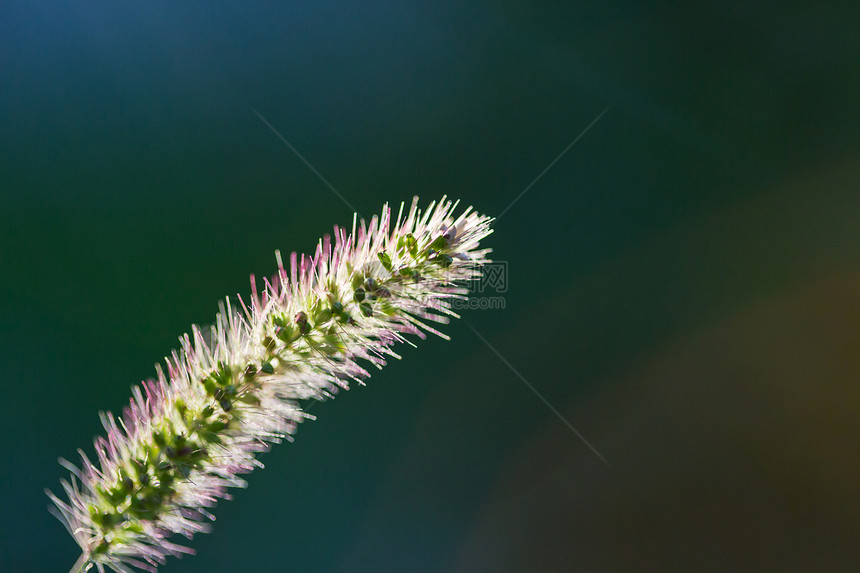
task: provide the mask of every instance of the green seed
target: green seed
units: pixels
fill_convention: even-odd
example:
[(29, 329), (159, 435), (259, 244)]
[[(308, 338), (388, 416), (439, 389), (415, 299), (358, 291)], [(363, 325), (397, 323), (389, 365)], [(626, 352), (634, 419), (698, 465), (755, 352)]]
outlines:
[(320, 326), (326, 323), (331, 319), (333, 314), (330, 309), (326, 308), (316, 313), (314, 321), (315, 325)]
[(414, 236), (410, 233), (405, 236), (405, 244), (410, 255), (415, 258), (417, 254), (417, 241)]
[(244, 403), (256, 406), (259, 406), (261, 402), (258, 397), (250, 393), (246, 393), (239, 397), (238, 400)]
[(383, 251), (377, 254), (378, 258), (381, 263), (386, 270), (391, 271), (392, 269), (392, 265), (391, 260), (388, 254)]
[(308, 319), (306, 313), (301, 311), (295, 315), (294, 319), (299, 328), (302, 335), (305, 335), (309, 333), (311, 328), (308, 322)]
[(439, 235), (429, 246), (436, 251), (439, 251), (443, 249), (448, 246), (448, 241), (445, 236)]
[(353, 300), (358, 303), (361, 303), (365, 298), (365, 290), (359, 287), (355, 291), (353, 296)]
[(376, 294), (378, 298), (390, 298), (391, 294), (390, 290), (384, 287), (380, 287), (377, 291)]

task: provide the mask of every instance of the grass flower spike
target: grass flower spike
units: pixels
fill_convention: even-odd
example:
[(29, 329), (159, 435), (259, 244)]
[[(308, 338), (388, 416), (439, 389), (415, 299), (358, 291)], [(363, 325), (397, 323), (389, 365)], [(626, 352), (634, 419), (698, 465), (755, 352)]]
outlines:
[(308, 400), (323, 400), (369, 375), (363, 366), (383, 367), (386, 357), (398, 357), (391, 346), (412, 334), (424, 338), (424, 330), (443, 336), (426, 322), (446, 323), (454, 313), (450, 303), (467, 295), (462, 282), (478, 276), (490, 250), (479, 248), (479, 242), (491, 233), (489, 218), (467, 210), (454, 218), (456, 204), (444, 199), (420, 212), (416, 198), (404, 218), (403, 206), (394, 222), (388, 205), (368, 223), (353, 221), (351, 234), (338, 227), (319, 242), (313, 257), (291, 255), (288, 273), (278, 253), (278, 273), (258, 290), (252, 275), (252, 296), (233, 305), (228, 297), (210, 328), (193, 327), (154, 378), (136, 387), (122, 418), (100, 414), (107, 436), (94, 439), (99, 464), (92, 463), (82, 451), (82, 467), (60, 460), (73, 476), (62, 483), (66, 500), (49, 493), (58, 514), (83, 551), (72, 572), (109, 568), (118, 572), (154, 571), (168, 556), (194, 552), (174, 540), (177, 533), (187, 537), (209, 530), (210, 510), (219, 498), (229, 499), (227, 488), (247, 485), (239, 476), (261, 466), (255, 455), (294, 433), (298, 423), (309, 416), (302, 408)]

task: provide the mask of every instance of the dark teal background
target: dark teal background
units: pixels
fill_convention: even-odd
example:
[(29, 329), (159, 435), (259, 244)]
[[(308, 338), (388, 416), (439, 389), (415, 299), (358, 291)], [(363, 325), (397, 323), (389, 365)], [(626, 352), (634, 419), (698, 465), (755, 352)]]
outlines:
[(425, 203), (445, 193), (496, 216), (608, 105), (609, 112), (499, 220), (487, 243), (510, 268), (505, 310), (465, 312), (470, 323), (609, 460), (605, 467), (462, 322), (446, 327), (454, 341), (430, 340), (332, 403), (317, 405), (295, 440), (261, 457), (267, 467), (249, 476), (250, 487), (218, 507), (214, 533), (193, 540), (198, 556), (171, 561), (160, 571), (856, 571), (860, 566), (860, 410), (860, 38), (856, 3), (733, 2), (639, 3), (448, 2), (284, 3), (10, 3), (0, 5), (0, 550), (0, 571), (66, 571), (79, 555), (75, 543), (47, 511), (43, 488), (59, 489), (59, 456), (71, 459), (100, 431), (97, 411), (122, 409), (134, 385), (192, 324), (211, 322), (221, 296), (248, 291), (247, 275), (272, 273), (275, 249), (309, 251), (332, 224), (350, 224), (351, 212), (253, 113), (256, 108), (363, 214), (419, 195)]

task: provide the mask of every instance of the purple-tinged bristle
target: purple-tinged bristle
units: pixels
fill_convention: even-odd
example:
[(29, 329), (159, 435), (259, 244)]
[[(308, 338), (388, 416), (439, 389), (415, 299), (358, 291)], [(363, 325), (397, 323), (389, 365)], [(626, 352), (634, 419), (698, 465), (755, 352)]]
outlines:
[(49, 492), (60, 518), (84, 552), (72, 571), (109, 568), (124, 573), (137, 569), (153, 571), (169, 557), (194, 552), (171, 540), (177, 534), (187, 537), (209, 530), (210, 509), (220, 499), (230, 499), (228, 488), (246, 486), (240, 475), (262, 466), (255, 455), (293, 434), (300, 421), (312, 417), (301, 408), (306, 399), (326, 400), (353, 381), (360, 383), (369, 375), (358, 359), (381, 368), (387, 357), (399, 357), (392, 347), (412, 334), (424, 339), (427, 331), (448, 338), (426, 322), (445, 323), (457, 315), (450, 304), (468, 294), (461, 284), (480, 275), (480, 266), (488, 262), (489, 249), (479, 249), (479, 242), (490, 234), (489, 219), (467, 209), (454, 219), (455, 204), (443, 198), (422, 213), (414, 200), (405, 215), (402, 204), (393, 225), (389, 206), (367, 223), (354, 217), (351, 234), (339, 226), (317, 243), (313, 256), (290, 254), (288, 273), (280, 253), (276, 251), (277, 271), (271, 279), (264, 279), (262, 293), (253, 274), (248, 302), (240, 297), (238, 310), (226, 299), (211, 328), (193, 327), (157, 371), (157, 377), (136, 387), (119, 421), (110, 414), (101, 414), (106, 436), (94, 440), (98, 469), (81, 451), (81, 470), (63, 461), (72, 473), (71, 480), (62, 482), (67, 502)]

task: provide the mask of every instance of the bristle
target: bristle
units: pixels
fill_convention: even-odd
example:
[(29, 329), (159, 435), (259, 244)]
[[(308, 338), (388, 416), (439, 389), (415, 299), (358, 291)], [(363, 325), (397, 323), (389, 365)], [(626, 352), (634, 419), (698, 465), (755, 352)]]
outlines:
[(277, 272), (260, 293), (252, 275), (249, 304), (231, 305), (227, 298), (211, 327), (202, 329), (195, 325), (157, 371), (157, 377), (136, 387), (120, 421), (108, 413), (100, 414), (106, 435), (95, 440), (98, 469), (82, 454), (81, 470), (62, 460), (73, 476), (63, 485), (68, 501), (49, 494), (57, 508), (57, 514), (84, 552), (72, 571), (109, 568), (122, 573), (137, 570), (154, 571), (166, 558), (194, 552), (171, 539), (178, 534), (190, 539), (197, 533), (208, 531), (213, 516), (207, 509), (230, 497), (227, 488), (247, 485), (238, 475), (262, 466), (255, 455), (292, 434), (303, 419), (312, 418), (300, 405), (307, 399), (325, 400), (370, 375), (357, 361), (363, 360), (381, 369), (387, 356), (399, 358), (390, 345), (408, 341), (406, 334), (425, 338), (425, 331), (449, 338), (424, 321), (446, 324), (452, 315), (451, 301), (465, 298), (462, 283), (478, 275), (490, 249), (477, 250), (479, 242), (491, 233), (489, 219), (468, 210), (454, 219), (454, 205), (444, 197), (421, 213), (416, 197), (404, 218), (402, 204), (393, 227), (388, 205), (367, 224), (353, 218), (351, 236), (340, 226), (319, 241), (313, 257), (290, 255), (288, 276), (280, 252), (276, 250)]

